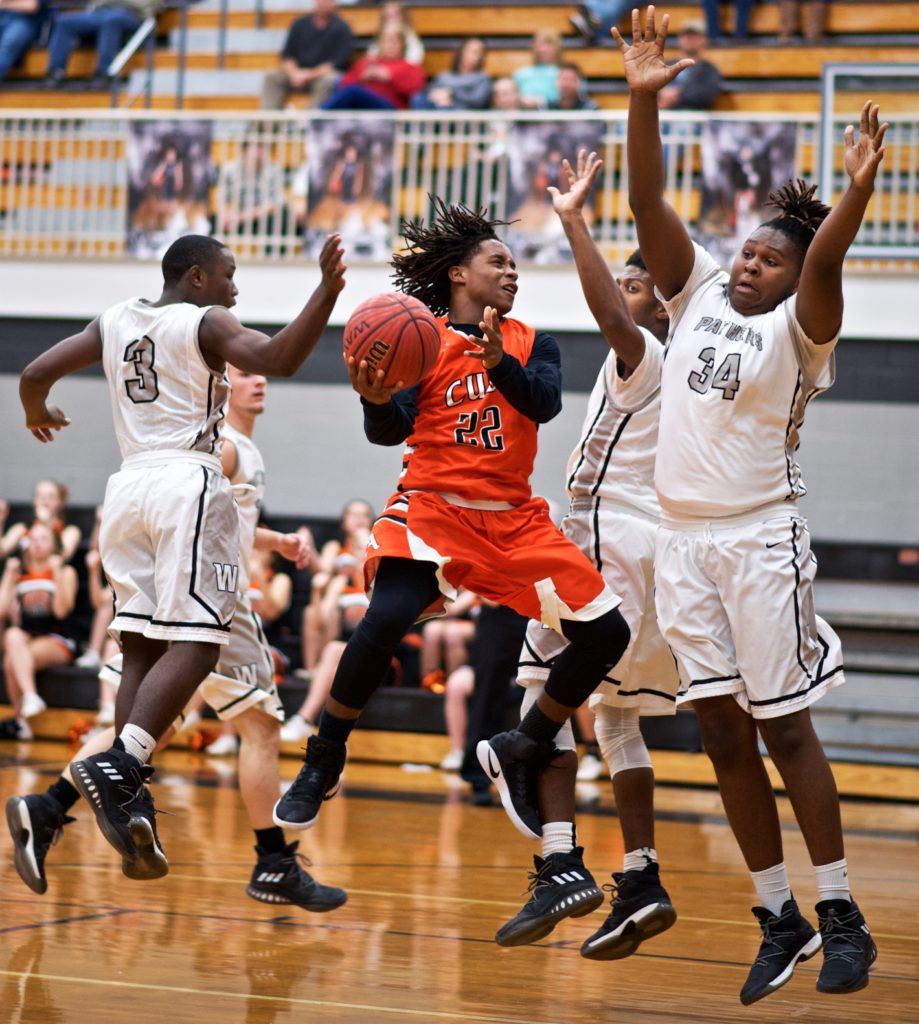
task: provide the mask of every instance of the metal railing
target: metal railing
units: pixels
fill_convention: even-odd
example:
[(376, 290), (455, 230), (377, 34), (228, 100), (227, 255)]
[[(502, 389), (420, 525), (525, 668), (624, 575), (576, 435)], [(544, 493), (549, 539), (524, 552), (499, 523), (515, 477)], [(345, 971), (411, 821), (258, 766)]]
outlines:
[[(576, 115), (553, 121), (544, 114), (310, 114), (202, 115), (119, 110), (58, 113), (9, 110), (0, 117), (0, 156), (6, 175), (0, 182), (0, 256), (156, 257), (178, 232), (209, 231), (226, 238), (241, 259), (298, 261), (311, 258), (326, 230), (342, 230), (349, 248), (349, 262), (384, 260), (398, 243), (401, 220), (430, 214), (430, 194), (488, 211), (490, 216), (515, 221), (506, 232), (519, 260), (554, 265), (570, 262), (570, 254), (544, 193), (559, 153), (570, 157), (581, 142), (598, 147), (605, 164), (591, 209), (593, 231), (610, 258), (621, 259), (635, 246), (635, 231), (628, 205), (624, 112)], [(909, 267), (919, 256), (915, 218), (919, 188), (919, 116), (892, 116), (885, 163), (861, 234), (885, 268)], [(710, 116), (678, 113), (664, 118), (667, 198), (695, 234), (704, 238), (714, 231), (703, 188), (703, 170), (712, 142)], [(792, 174), (815, 179), (820, 165), (820, 123), (814, 115), (719, 115), (717, 121), (785, 128)], [(833, 203), (845, 185), (839, 145), (833, 157)], [(841, 141), (845, 121), (840, 118), (833, 135)]]

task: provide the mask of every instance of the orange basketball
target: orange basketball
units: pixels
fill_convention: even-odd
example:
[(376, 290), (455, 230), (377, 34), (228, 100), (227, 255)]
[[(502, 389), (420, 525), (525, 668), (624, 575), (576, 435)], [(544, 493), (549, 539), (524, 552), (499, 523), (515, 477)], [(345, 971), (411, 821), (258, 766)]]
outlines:
[(385, 387), (392, 387), (402, 380), (404, 387), (410, 387), (422, 380), (433, 368), (439, 355), (441, 341), (439, 325), (431, 311), (419, 299), (400, 293), (385, 293), (367, 299), (356, 308), (345, 326), (343, 348), (346, 359), (353, 356), (358, 363), (365, 359), (372, 373), (383, 370)]

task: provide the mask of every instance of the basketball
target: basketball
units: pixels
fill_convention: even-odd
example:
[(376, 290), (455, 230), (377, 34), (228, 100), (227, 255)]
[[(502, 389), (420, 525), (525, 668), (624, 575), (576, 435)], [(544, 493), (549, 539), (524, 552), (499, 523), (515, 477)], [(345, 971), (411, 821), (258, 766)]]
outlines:
[(429, 309), (418, 299), (399, 293), (385, 293), (368, 299), (357, 307), (345, 326), (343, 344), (344, 358), (354, 357), (358, 364), (365, 359), (373, 375), (380, 369), (384, 372), (383, 386), (392, 387), (401, 381), (406, 388), (421, 381), (433, 368), (440, 350), (440, 330), (436, 319)]

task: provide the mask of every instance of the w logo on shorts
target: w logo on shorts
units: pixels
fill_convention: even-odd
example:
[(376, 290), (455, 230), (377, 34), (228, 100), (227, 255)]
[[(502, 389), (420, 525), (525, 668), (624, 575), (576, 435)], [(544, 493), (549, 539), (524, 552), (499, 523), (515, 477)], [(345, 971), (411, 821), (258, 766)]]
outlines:
[(222, 592), (226, 592), (235, 593), (237, 589), (238, 571), (238, 565), (221, 563), (213, 563), (215, 571), (217, 589)]

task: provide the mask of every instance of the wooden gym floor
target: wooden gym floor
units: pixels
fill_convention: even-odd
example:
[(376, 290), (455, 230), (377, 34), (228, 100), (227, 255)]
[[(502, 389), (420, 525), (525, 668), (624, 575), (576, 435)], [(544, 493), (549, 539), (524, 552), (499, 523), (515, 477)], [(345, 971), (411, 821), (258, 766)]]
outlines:
[[(759, 938), (749, 908), (751, 890), (716, 794), (706, 789), (660, 787), (657, 846), (668, 886), (680, 916), (675, 927), (628, 960), (605, 964), (583, 961), (576, 950), (606, 911), (565, 923), (538, 945), (503, 951), (491, 941), (495, 929), (522, 905), (531, 846), (514, 831), (500, 809), (473, 808), (442, 773), (363, 764), (348, 765), (345, 797), (331, 801), (303, 843), (318, 878), (349, 890), (348, 905), (326, 916), (256, 904), (243, 892), (252, 866), (251, 836), (235, 785), (234, 765), (175, 750), (159, 758), (157, 803), (177, 815), (158, 820), (172, 872), (162, 881), (144, 884), (127, 881), (85, 807), (49, 857), (49, 891), (41, 898), (23, 887), (12, 868), (7, 834), (3, 831), (0, 876), (0, 1021), (11, 1024), (278, 1024), (296, 1021), (343, 1024), (483, 1022), (494, 1024), (664, 1024), (668, 1022), (919, 1022), (919, 805), (847, 799), (843, 811), (854, 890), (876, 936), (880, 953), (869, 988), (851, 997), (820, 996), (814, 988), (819, 958), (801, 967), (782, 991), (746, 1010), (736, 999)], [(69, 748), (57, 743), (0, 744), (0, 796), (42, 790), (54, 777)], [(621, 864), (622, 851), (606, 783), (580, 794), (594, 806), (580, 817), (580, 834), (597, 881)], [(812, 920), (815, 889), (802, 842), (783, 799), (789, 870), (800, 902)], [(298, 766), (287, 760), (281, 770), (290, 779)]]

